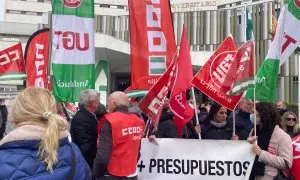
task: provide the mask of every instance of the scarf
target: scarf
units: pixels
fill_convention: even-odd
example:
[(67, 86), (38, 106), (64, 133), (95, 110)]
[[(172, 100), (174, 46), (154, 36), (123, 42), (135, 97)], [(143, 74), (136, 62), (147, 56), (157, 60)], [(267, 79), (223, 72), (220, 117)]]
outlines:
[(221, 123), (219, 123), (213, 120), (210, 120), (210, 124), (218, 128), (221, 128), (226, 126), (227, 125), (227, 121), (225, 121)]
[[(258, 137), (257, 142), (259, 147), (263, 150), (268, 151), (268, 148), (272, 134), (274, 129), (271, 130), (266, 128), (262, 128), (258, 133)], [(256, 156), (255, 159), (254, 163), (249, 180), (254, 180), (256, 176), (264, 176), (265, 166), (265, 164), (261, 162), (258, 161), (258, 156)]]

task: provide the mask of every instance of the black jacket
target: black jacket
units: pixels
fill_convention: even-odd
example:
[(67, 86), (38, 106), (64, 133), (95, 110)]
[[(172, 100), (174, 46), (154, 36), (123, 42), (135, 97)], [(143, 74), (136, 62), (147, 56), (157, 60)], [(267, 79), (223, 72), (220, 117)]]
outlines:
[[(236, 133), (235, 133), (239, 138), (239, 140), (247, 140), (248, 137), (250, 132), (253, 127), (253, 125), (250, 119), (250, 113), (247, 113), (241, 110), (240, 109), (237, 113), (236, 111), (236, 123), (235, 128), (236, 126)], [(230, 127), (233, 127), (233, 112), (228, 118), (228, 122)]]
[(3, 138), (6, 128), (8, 113), (8, 111), (6, 105), (0, 105), (0, 111), (2, 118), (2, 123), (0, 125), (0, 140)]
[(161, 116), (160, 121), (158, 125), (158, 129), (157, 131), (153, 133), (157, 138), (178, 138), (177, 129), (175, 125), (173, 120), (174, 114), (172, 112), (168, 111), (164, 111)]
[(232, 137), (232, 129), (233, 128), (229, 127), (228, 123), (223, 127), (217, 127), (209, 123), (205, 124), (204, 124), (201, 129), (201, 135), (202, 139), (206, 139), (223, 140), (230, 140)]
[(96, 155), (97, 149), (97, 121), (94, 114), (88, 112), (85, 108), (81, 106), (79, 111), (75, 114), (71, 122), (71, 126), (70, 131), (72, 137), (72, 141), (78, 146), (81, 151), (81, 152), (91, 169), (92, 169), (94, 159)]
[(195, 125), (197, 124), (194, 124), (193, 119), (191, 120), (185, 125), (183, 130), (183, 134), (182, 138), (189, 139), (199, 139), (199, 137), (195, 129)]

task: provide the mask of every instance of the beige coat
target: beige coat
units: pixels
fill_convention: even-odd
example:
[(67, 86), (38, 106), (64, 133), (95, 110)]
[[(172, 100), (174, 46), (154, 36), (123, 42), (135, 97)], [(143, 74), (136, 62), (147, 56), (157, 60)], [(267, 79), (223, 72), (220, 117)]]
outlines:
[(273, 180), (273, 179), (278, 173), (280, 168), (281, 170), (286, 169), (286, 166), (284, 160), (286, 160), (290, 168), (292, 166), (293, 154), (292, 140), (291, 140), (290, 136), (283, 131), (280, 127), (276, 125), (272, 134), (270, 141), (269, 146), (267, 151), (262, 150), (261, 155), (260, 153), (258, 161), (265, 163), (265, 175), (256, 177), (256, 180)]

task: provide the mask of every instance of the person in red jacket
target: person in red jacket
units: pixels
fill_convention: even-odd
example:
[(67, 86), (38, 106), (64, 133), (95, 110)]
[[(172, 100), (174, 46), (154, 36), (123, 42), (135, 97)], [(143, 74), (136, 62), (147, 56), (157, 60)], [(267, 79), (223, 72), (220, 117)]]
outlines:
[(136, 170), (140, 147), (145, 125), (143, 120), (134, 114), (130, 114), (128, 111), (129, 101), (128, 97), (125, 93), (117, 91), (111, 94), (108, 99), (108, 109), (109, 113), (104, 116), (104, 120), (100, 127), (99, 140), (99, 144), (93, 168), (93, 172), (95, 179), (100, 180), (121, 180), (125, 179), (132, 180), (137, 180), (137, 170)]

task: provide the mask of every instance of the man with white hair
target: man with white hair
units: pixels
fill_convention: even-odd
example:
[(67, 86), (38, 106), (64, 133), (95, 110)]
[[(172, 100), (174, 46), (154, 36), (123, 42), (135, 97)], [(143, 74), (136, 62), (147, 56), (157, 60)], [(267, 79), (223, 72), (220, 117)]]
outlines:
[(79, 100), (80, 105), (79, 110), (74, 116), (71, 122), (71, 126), (70, 131), (72, 137), (72, 141), (78, 146), (81, 152), (91, 169), (92, 171), (93, 162), (96, 155), (97, 149), (97, 127), (98, 121), (97, 123), (96, 117), (94, 113), (97, 109), (99, 105), (99, 95), (98, 91), (92, 89), (82, 90)]
[(128, 110), (129, 102), (128, 96), (124, 93), (119, 91), (116, 91), (109, 96), (108, 101), (108, 108), (109, 114), (105, 114), (105, 120), (101, 122), (99, 138), (99, 144), (97, 154), (94, 162), (93, 171), (94, 177), (98, 180), (98, 179), (109, 180), (124, 179), (133, 180), (137, 180), (137, 172), (136, 170), (139, 153), (140, 146), (143, 135), (145, 125), (143, 120), (134, 114), (130, 114)]

